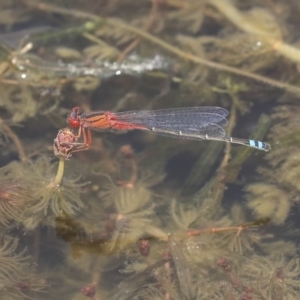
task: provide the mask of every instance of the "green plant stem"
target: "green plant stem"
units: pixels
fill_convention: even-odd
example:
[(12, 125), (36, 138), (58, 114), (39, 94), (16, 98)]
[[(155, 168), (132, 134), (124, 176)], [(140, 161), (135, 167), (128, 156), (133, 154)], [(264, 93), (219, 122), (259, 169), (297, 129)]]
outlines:
[(61, 158), (60, 157), (59, 162), (58, 168), (56, 176), (54, 180), (54, 183), (58, 185), (61, 184), (62, 179), (63, 177), (64, 171), (65, 159)]

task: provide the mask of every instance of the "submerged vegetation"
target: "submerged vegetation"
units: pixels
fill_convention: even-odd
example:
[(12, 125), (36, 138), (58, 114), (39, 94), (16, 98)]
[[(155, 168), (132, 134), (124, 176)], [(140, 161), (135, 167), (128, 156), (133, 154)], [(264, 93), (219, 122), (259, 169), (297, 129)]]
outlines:
[[(298, 35), (300, 6), (297, 0), (236, 0), (155, 0), (71, 1), (5, 0), (0, 2), (0, 143), (1, 151), (0, 190), (0, 298), (5, 300), (44, 299), (142, 300), (146, 299), (191, 300), (292, 300), (300, 298), (299, 225), (300, 158), (299, 151), (299, 60)], [(72, 107), (78, 106), (87, 112), (101, 110), (118, 111), (199, 106), (222, 106), (230, 111), (226, 135), (265, 141), (272, 143), (272, 151), (264, 153), (248, 147), (210, 141), (202, 142), (161, 137), (141, 132), (93, 134), (93, 145), (89, 151), (84, 151), (77, 131), (66, 127), (66, 117)]]

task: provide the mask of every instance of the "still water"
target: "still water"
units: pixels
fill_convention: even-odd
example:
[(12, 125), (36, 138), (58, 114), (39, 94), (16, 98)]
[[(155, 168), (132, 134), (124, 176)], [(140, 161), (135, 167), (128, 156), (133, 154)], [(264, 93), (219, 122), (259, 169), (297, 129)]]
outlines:
[(31, 299), (42, 300), (65, 299), (124, 300), (165, 299), (265, 300), (300, 299), (299, 223), (300, 159), (299, 150), (299, 55), (297, 47), (300, 5), (295, 1), (235, 1), (223, 0), (195, 1), (159, 0), (123, 1), (4, 1), (0, 2), (1, 52), (0, 77), (0, 282), (1, 300)]

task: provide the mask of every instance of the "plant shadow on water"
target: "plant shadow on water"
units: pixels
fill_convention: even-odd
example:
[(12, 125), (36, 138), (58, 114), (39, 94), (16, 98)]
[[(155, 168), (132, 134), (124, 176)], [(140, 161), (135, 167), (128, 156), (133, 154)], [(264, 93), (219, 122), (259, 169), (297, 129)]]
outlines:
[[(300, 4), (295, 0), (282, 1), (229, 0), (185, 1), (170, 0), (112, 1), (58, 1), (15, 0), (0, 2), (0, 226), (0, 300), (43, 299), (143, 300), (147, 299), (220, 300), (285, 300), (300, 299), (299, 220), (300, 163), (298, 122), (299, 114), (299, 51), (296, 41), (298, 35)], [(98, 133), (76, 123), (77, 109), (73, 110), (70, 124), (77, 128), (67, 128), (66, 118), (72, 107), (79, 107), (85, 112), (106, 110), (115, 113), (123, 111), (180, 108), (198, 106), (223, 107), (229, 111), (226, 135), (268, 141), (273, 147), (268, 153), (246, 146), (248, 139), (240, 145), (219, 142), (174, 138), (136, 131), (113, 133), (108, 130)], [(226, 122), (225, 115), (221, 116), (219, 133)], [(201, 134), (207, 140), (211, 133)], [(161, 135), (170, 135), (166, 129)]]

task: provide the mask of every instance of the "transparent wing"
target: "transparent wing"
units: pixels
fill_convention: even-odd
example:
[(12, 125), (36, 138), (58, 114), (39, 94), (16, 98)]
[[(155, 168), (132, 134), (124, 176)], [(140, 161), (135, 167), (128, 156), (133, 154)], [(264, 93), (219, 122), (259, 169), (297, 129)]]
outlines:
[(195, 135), (203, 136), (208, 135), (212, 137), (225, 137), (225, 130), (223, 129), (227, 124), (227, 118), (228, 112), (226, 109), (218, 107), (192, 107), (188, 108), (184, 108), (149, 111), (134, 111), (115, 113), (116, 121), (125, 122), (139, 126), (144, 126), (149, 130), (153, 131), (158, 134), (165, 135), (179, 135), (183, 138), (196, 138)]

